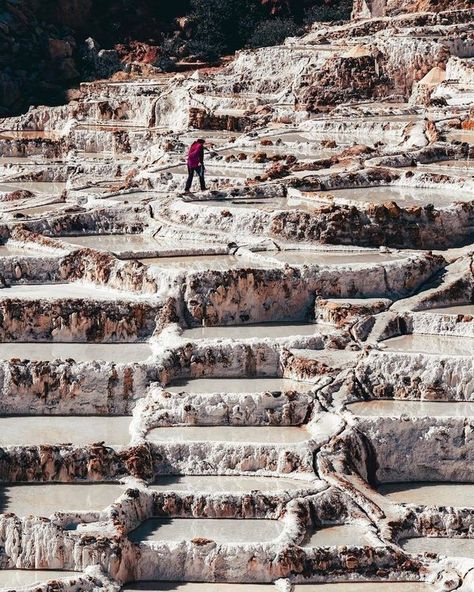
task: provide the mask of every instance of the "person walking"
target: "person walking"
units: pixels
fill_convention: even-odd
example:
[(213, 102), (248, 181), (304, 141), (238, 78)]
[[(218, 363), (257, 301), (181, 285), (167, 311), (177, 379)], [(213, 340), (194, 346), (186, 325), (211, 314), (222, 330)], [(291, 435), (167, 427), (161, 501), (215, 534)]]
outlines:
[(187, 160), (188, 177), (185, 189), (186, 193), (189, 193), (191, 188), (195, 172), (198, 174), (200, 182), (201, 191), (206, 191), (204, 160), (204, 149), (205, 139), (199, 139), (191, 145), (188, 153)]

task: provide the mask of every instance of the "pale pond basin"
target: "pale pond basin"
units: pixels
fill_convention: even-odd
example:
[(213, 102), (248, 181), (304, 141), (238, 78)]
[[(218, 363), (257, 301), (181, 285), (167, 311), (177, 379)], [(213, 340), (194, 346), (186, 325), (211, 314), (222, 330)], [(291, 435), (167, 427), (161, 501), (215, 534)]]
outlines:
[(102, 511), (118, 499), (124, 493), (125, 488), (116, 484), (100, 483), (75, 484), (67, 483), (49, 483), (47, 484), (12, 484), (0, 487), (0, 513), (14, 513), (19, 516), (26, 516), (31, 515), (47, 517), (56, 512), (93, 511)]
[(177, 427), (164, 427), (152, 429), (147, 435), (147, 439), (154, 443), (167, 442), (207, 442), (240, 443), (279, 444), (292, 444), (304, 442), (311, 438), (309, 432), (303, 428), (290, 426), (181, 426)]
[(235, 475), (201, 475), (199, 476), (161, 476), (156, 478), (154, 484), (149, 486), (150, 489), (158, 492), (175, 491), (207, 493), (248, 493), (254, 491), (261, 491), (267, 493), (281, 493), (287, 491), (299, 491), (303, 489), (313, 489), (312, 483), (304, 480), (274, 477), (263, 477)]
[(443, 335), (421, 334), (409, 334), (391, 338), (381, 342), (387, 351), (407, 352), (433, 354), (446, 355), (474, 355), (474, 337)]
[(399, 545), (406, 551), (413, 554), (424, 553), (434, 553), (451, 557), (462, 557), (474, 559), (474, 539), (455, 537), (451, 538), (435, 537), (414, 537), (410, 538), (401, 539)]
[(395, 503), (402, 504), (411, 504), (440, 507), (449, 507), (474, 508), (474, 484), (466, 483), (458, 483), (404, 482), (402, 483), (388, 483), (380, 485), (377, 489), (379, 493), (383, 495)]
[(20, 416), (0, 417), (0, 446), (35, 446), (47, 444), (57, 444), (70, 443), (77, 446), (83, 446), (103, 441), (108, 445), (127, 445), (130, 440), (129, 427), (132, 417), (118, 416), (47, 416)]
[(199, 394), (210, 393), (247, 393), (274, 392), (295, 391), (304, 393), (311, 391), (313, 387), (312, 383), (295, 381), (289, 379), (274, 377), (258, 377), (254, 378), (202, 378), (175, 380), (169, 385), (163, 388), (167, 391), (172, 393), (187, 392)]
[(44, 583), (49, 581), (79, 577), (81, 574), (77, 572), (50, 570), (24, 570), (13, 569), (9, 570), (0, 570), (0, 589), (7, 590), (12, 590), (17, 587), (34, 586), (32, 585)]
[(235, 519), (210, 519), (204, 518), (200, 519), (188, 518), (153, 518), (145, 521), (136, 529), (129, 534), (129, 538), (134, 542), (157, 541), (172, 542), (189, 541), (195, 538), (204, 538), (212, 540), (218, 543), (263, 543), (275, 540), (283, 532), (283, 524), (277, 520)]
[(361, 401), (348, 404), (347, 409), (357, 416), (364, 417), (398, 417), (405, 415), (412, 417), (474, 417), (474, 401), (431, 401), (409, 400), (382, 400)]

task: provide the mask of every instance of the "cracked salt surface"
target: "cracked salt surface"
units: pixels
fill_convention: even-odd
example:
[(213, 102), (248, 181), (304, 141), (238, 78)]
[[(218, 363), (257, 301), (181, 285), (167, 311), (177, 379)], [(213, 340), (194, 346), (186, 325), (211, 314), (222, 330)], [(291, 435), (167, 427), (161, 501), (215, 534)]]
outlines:
[(425, 334), (409, 334), (391, 338), (381, 342), (387, 351), (407, 352), (431, 354), (467, 356), (468, 355), (474, 355), (474, 337)]
[(372, 400), (351, 403), (346, 406), (348, 410), (357, 416), (378, 417), (398, 417), (404, 415), (411, 417), (474, 417), (474, 402), (456, 401), (430, 401), (408, 400)]
[(451, 538), (437, 537), (413, 537), (401, 539), (399, 543), (402, 548), (409, 553), (415, 554), (420, 553), (434, 553), (451, 557), (457, 557), (474, 558), (474, 539), (455, 537)]
[(296, 336), (306, 336), (318, 334), (326, 334), (334, 332), (336, 328), (332, 325), (319, 323), (280, 323), (273, 322), (266, 323), (243, 325), (215, 326), (186, 329), (183, 331), (182, 336), (187, 339), (239, 339), (262, 338), (278, 338)]
[(319, 481), (315, 484), (309, 481), (274, 477), (263, 477), (243, 476), (204, 475), (200, 476), (161, 476), (155, 479), (155, 483), (148, 488), (157, 491), (178, 491), (212, 493), (222, 492), (231, 493), (245, 493), (253, 491), (261, 491), (271, 493), (278, 493), (288, 491), (299, 491), (303, 489), (312, 489), (317, 490), (317, 484), (323, 483)]
[(96, 416), (18, 416), (0, 417), (0, 446), (33, 446), (45, 444), (57, 444), (70, 443), (74, 445), (81, 446), (103, 441), (108, 445), (127, 445), (130, 440), (129, 427), (132, 417)]
[(77, 362), (100, 361), (131, 364), (146, 361), (152, 354), (152, 349), (148, 344), (140, 343), (113, 343), (109, 344), (103, 343), (97, 344), (75, 343), (44, 343), (40, 342), (28, 343), (16, 342), (12, 343), (0, 343), (0, 360), (19, 359), (26, 359), (34, 361), (47, 361), (72, 359)]
[(78, 577), (82, 574), (77, 572), (50, 570), (24, 570), (12, 569), (10, 570), (0, 570), (0, 589), (11, 590), (15, 587), (26, 586), (31, 586), (54, 580)]
[(51, 484), (12, 484), (0, 487), (0, 513), (12, 512), (19, 516), (26, 516), (31, 515), (47, 517), (56, 512), (95, 511), (102, 511), (118, 499), (124, 492), (126, 488), (113, 484), (102, 483), (72, 484), (55, 483)]
[(275, 426), (181, 426), (177, 427), (165, 427), (152, 429), (147, 435), (148, 440), (156, 443), (163, 442), (213, 442), (236, 443), (287, 444), (303, 442), (310, 439), (310, 435), (306, 429), (297, 427)]
[(277, 520), (235, 519), (209, 519), (205, 518), (199, 519), (191, 518), (187, 519), (177, 518), (153, 518), (145, 521), (136, 529), (129, 534), (129, 538), (134, 542), (159, 541), (174, 542), (191, 540), (195, 538), (204, 538), (212, 540), (218, 543), (263, 543), (275, 540), (283, 531), (283, 524)]
[(308, 382), (301, 382), (283, 378), (269, 377), (261, 377), (257, 378), (202, 378), (175, 380), (169, 386), (164, 387), (166, 391), (174, 393), (186, 392), (204, 394), (205, 393), (246, 393), (295, 391), (303, 393), (307, 393), (313, 389), (313, 384)]
[(419, 482), (406, 482), (402, 483), (391, 483), (383, 484), (378, 487), (378, 492), (396, 503), (413, 504), (431, 506), (444, 506), (451, 507), (470, 508), (474, 507), (474, 484), (464, 483), (441, 483)]

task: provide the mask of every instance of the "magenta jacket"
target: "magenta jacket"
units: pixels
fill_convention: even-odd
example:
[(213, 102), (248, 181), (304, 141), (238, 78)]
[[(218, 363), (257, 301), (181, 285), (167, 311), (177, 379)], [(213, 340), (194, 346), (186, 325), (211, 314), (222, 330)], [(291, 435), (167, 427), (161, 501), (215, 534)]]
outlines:
[(197, 168), (203, 163), (204, 153), (204, 148), (202, 144), (198, 142), (194, 142), (191, 146), (188, 153), (187, 160), (187, 165), (191, 168)]

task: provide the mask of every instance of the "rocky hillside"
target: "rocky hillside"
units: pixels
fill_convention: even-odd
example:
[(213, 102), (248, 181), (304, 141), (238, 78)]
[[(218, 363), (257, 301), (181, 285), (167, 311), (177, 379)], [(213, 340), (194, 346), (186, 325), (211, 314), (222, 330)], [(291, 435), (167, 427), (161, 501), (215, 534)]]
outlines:
[[(188, 41), (193, 37), (188, 18), (177, 18), (191, 11), (191, 0), (176, 0), (171, 3), (157, 3), (150, 0), (43, 0), (0, 0), (0, 116), (20, 113), (33, 104), (57, 104), (64, 101), (64, 91), (83, 80), (106, 77), (121, 69), (139, 71), (142, 64), (160, 66), (163, 55), (181, 58), (189, 56), (189, 52), (182, 42), (175, 44), (176, 39)], [(247, 0), (261, 4), (268, 18), (283, 17), (302, 22), (307, 9), (314, 6), (325, 7), (329, 0)], [(163, 41), (166, 37), (172, 41), (163, 53)]]

